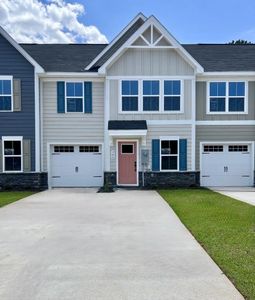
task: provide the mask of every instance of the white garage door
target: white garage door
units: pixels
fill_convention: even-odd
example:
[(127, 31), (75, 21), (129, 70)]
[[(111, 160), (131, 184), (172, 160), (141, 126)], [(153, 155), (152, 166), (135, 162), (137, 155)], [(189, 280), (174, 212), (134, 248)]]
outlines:
[(201, 163), (201, 186), (252, 186), (253, 182), (252, 153), (251, 144), (202, 144)]
[(51, 147), (51, 175), (51, 187), (94, 187), (103, 185), (102, 151), (102, 150), (100, 145), (55, 145)]

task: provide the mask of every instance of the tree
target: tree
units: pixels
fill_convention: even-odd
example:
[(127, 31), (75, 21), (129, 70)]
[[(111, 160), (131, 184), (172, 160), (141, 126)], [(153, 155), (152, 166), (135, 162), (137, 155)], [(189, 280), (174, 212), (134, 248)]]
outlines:
[(237, 45), (240, 45), (253, 44), (252, 42), (246, 40), (240, 39), (236, 40), (233, 40), (227, 44)]

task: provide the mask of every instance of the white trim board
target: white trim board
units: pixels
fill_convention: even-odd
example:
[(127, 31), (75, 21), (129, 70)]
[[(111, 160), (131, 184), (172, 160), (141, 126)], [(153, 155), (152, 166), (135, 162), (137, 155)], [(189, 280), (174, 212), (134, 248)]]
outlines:
[(216, 121), (196, 121), (196, 125), (199, 126), (205, 125), (210, 126), (236, 126), (243, 125), (241, 126), (248, 125), (255, 125), (255, 120), (224, 120), (220, 121), (214, 120)]

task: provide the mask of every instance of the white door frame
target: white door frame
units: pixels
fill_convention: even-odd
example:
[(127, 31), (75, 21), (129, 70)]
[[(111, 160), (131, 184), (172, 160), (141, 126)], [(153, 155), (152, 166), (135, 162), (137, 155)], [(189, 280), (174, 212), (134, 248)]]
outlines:
[(94, 142), (88, 141), (90, 142), (60, 142), (56, 141), (54, 142), (48, 142), (47, 145), (47, 161), (48, 179), (48, 188), (51, 189), (52, 189), (51, 176), (51, 146), (58, 145), (66, 145), (75, 146), (82, 145), (80, 146), (87, 145), (97, 145), (101, 146), (102, 164), (102, 173), (104, 177), (104, 143)]
[(202, 167), (202, 159), (203, 145), (208, 144), (228, 145), (234, 144), (236, 145), (247, 144), (251, 146), (250, 148), (251, 150), (251, 162), (252, 168), (251, 173), (252, 183), (254, 183), (254, 146), (255, 142), (253, 141), (204, 141), (200, 142), (200, 150), (199, 155), (200, 155), (199, 159), (200, 165), (200, 183), (201, 185)]
[(136, 170), (137, 176), (137, 183), (135, 184), (120, 184), (122, 186), (139, 186), (139, 145), (139, 140), (137, 139), (130, 139), (126, 138), (128, 139), (116, 139), (116, 181), (118, 186), (119, 184), (118, 175), (119, 171), (119, 165), (118, 154), (119, 156), (118, 142), (136, 142), (136, 144), (137, 166)]

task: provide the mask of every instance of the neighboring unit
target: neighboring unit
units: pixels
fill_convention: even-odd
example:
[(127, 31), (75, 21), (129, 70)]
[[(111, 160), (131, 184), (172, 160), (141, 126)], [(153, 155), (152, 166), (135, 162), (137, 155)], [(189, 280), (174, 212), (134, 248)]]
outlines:
[(45, 187), (47, 178), (49, 187), (80, 187), (101, 186), (105, 183), (120, 186), (166, 187), (171, 186), (252, 186), (254, 181), (255, 101), (255, 45), (181, 45), (162, 25), (154, 16), (147, 18), (139, 13), (109, 45), (88, 44), (58, 45), (17, 44), (2, 29), (0, 37), (0, 117), (1, 127), (0, 184), (3, 188), (10, 187), (10, 180), (16, 180), (18, 186)]

